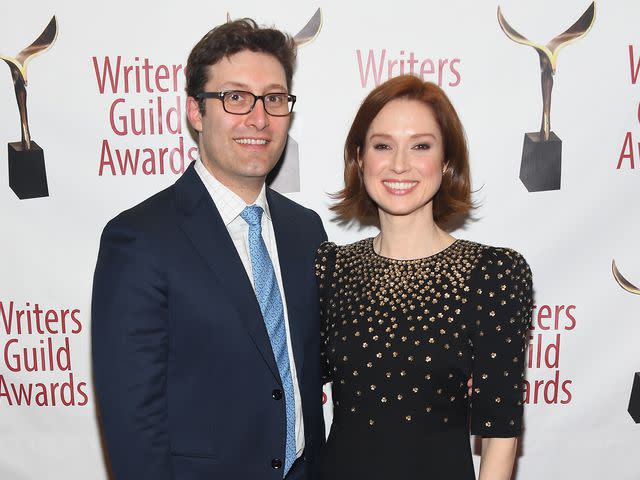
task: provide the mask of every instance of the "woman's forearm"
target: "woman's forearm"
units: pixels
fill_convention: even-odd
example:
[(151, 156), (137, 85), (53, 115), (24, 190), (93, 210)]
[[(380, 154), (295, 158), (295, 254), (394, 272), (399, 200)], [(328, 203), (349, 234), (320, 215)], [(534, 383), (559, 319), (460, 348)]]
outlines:
[(517, 438), (483, 438), (479, 480), (510, 480), (517, 450)]

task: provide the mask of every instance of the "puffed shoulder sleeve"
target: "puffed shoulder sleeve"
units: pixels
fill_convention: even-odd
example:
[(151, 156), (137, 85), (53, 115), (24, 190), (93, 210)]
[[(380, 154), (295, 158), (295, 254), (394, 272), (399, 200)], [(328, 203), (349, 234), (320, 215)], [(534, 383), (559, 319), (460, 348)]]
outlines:
[(330, 308), (335, 290), (334, 270), (336, 255), (336, 243), (326, 241), (321, 244), (316, 254), (315, 263), (315, 269), (319, 300), (320, 302), (321, 328), (321, 351), (322, 379), (323, 383), (331, 382), (329, 360), (326, 353), (329, 337), (330, 317)]
[(492, 249), (485, 253), (475, 272), (475, 277), (471, 284), (469, 307), (472, 318), (471, 339), (473, 347), (473, 394), (471, 400), (471, 433), (485, 437), (515, 437), (521, 434), (523, 407), (523, 386), (525, 353), (532, 311), (532, 278), (531, 271), (526, 261), (519, 253), (509, 249)]

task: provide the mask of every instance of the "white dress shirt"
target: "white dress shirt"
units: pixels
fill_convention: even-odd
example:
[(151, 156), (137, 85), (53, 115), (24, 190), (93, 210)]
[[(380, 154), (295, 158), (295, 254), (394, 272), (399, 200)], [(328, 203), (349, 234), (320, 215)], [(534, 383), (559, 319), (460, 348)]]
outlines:
[[(248, 206), (240, 197), (221, 183), (207, 170), (202, 161), (198, 160), (195, 164), (195, 170), (203, 182), (221, 216), (223, 222), (227, 229), (240, 257), (252, 286), (255, 289), (250, 256), (248, 235), (249, 225), (240, 217), (240, 213)], [(289, 361), (294, 392), (295, 406), (295, 423), (296, 457), (299, 457), (304, 449), (304, 429), (300, 393), (294, 359), (286, 304), (274, 230), (266, 197), (266, 188), (264, 184), (254, 204), (261, 207), (264, 212), (261, 221), (262, 235), (273, 265), (283, 304)]]

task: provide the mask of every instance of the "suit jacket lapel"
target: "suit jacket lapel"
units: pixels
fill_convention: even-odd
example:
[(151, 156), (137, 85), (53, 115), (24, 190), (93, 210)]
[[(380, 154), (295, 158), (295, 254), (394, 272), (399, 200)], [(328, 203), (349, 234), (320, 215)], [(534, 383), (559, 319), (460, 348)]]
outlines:
[[(184, 213), (182, 228), (199, 253), (211, 268), (213, 275), (218, 277), (217, 285), (225, 289), (254, 343), (275, 377), (281, 383), (280, 378), (269, 338), (255, 294), (236, 249), (214, 203), (192, 165), (176, 184), (176, 193), (178, 197), (178, 204)], [(211, 306), (213, 312), (216, 306)]]
[(300, 280), (305, 278), (304, 263), (297, 237), (295, 220), (288, 217), (281, 207), (278, 199), (267, 187), (267, 197), (277, 245), (279, 262), (287, 308), (289, 328), (292, 341), (292, 346), (299, 383), (301, 379), (304, 360), (303, 332), (307, 306), (301, 300), (301, 296), (297, 294), (300, 288)]

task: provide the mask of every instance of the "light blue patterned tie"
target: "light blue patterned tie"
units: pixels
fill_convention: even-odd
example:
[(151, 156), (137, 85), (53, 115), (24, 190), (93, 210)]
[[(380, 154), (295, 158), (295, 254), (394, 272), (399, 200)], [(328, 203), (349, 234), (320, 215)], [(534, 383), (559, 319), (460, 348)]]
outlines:
[(240, 215), (249, 225), (249, 245), (256, 296), (261, 310), (283, 386), (285, 400), (287, 428), (286, 441), (286, 452), (283, 477), (288, 472), (296, 457), (295, 428), (295, 401), (287, 345), (283, 305), (273, 265), (261, 233), (261, 219), (263, 212), (262, 208), (256, 205), (252, 205), (245, 208)]

